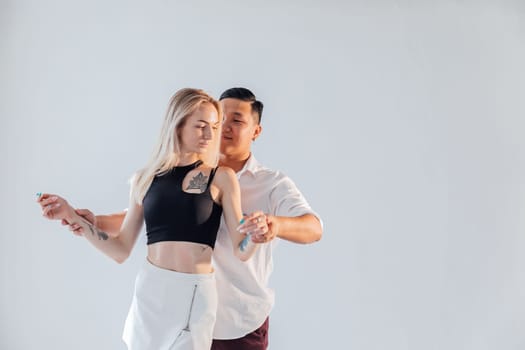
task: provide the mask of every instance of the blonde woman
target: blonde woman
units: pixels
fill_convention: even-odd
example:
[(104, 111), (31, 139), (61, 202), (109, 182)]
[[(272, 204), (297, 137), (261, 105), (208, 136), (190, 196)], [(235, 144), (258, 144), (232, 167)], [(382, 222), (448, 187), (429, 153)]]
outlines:
[(257, 223), (257, 229), (253, 230), (253, 219), (238, 227), (242, 219), (239, 185), (234, 172), (228, 168), (217, 166), (222, 116), (220, 104), (203, 91), (194, 89), (182, 89), (175, 94), (170, 101), (159, 140), (152, 157), (145, 167), (136, 173), (132, 180), (129, 208), (118, 234), (109, 236), (75, 213), (74, 208), (61, 197), (51, 194), (41, 194), (38, 200), (47, 218), (64, 220), (82, 227), (86, 238), (97, 248), (121, 264), (129, 255), (145, 222), (148, 241), (147, 259), (137, 276), (132, 304), (124, 328), (123, 338), (129, 350), (182, 349), (210, 349), (217, 305), (217, 295), (211, 259), (222, 212), (229, 231), (235, 255), (241, 260), (248, 260), (258, 246), (242, 232), (247, 225), (252, 228), (251, 234), (262, 235), (269, 231), (265, 220)]

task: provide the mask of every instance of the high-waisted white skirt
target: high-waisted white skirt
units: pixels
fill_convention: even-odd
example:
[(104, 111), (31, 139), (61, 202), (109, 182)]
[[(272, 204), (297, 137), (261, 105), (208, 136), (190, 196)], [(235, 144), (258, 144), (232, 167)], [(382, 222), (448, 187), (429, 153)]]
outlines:
[(136, 279), (134, 295), (124, 328), (123, 339), (129, 350), (174, 350), (179, 349), (190, 350), (209, 350), (211, 346), (213, 329), (215, 324), (217, 304), (217, 295), (214, 274), (188, 274), (160, 268), (146, 261), (139, 272)]

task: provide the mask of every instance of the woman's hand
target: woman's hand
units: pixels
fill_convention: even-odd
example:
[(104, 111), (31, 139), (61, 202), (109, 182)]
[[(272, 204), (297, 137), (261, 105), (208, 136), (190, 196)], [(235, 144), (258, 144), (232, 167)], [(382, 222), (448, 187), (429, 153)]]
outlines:
[(260, 211), (256, 211), (245, 217), (244, 218), (244, 223), (239, 226), (238, 229), (239, 232), (244, 233), (251, 236), (251, 240), (255, 243), (264, 243), (268, 241), (269, 226), (268, 225), (268, 217), (264, 212)]
[(37, 199), (37, 203), (41, 206), (43, 216), (51, 220), (63, 220), (69, 223), (74, 216), (76, 215), (74, 210), (65, 199), (57, 195), (44, 193), (39, 195)]

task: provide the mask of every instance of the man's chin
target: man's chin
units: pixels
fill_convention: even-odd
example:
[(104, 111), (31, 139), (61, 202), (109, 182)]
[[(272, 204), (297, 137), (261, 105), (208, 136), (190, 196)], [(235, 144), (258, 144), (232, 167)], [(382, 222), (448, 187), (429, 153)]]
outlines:
[(220, 150), (220, 154), (223, 155), (227, 156), (233, 154), (235, 150), (235, 147), (231, 146), (227, 146), (221, 145)]

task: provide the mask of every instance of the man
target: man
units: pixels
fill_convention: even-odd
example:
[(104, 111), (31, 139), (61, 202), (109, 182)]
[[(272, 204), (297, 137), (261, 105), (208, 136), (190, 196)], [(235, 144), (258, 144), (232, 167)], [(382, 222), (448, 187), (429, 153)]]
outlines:
[[(319, 240), (322, 235), (322, 226), (318, 217), (312, 210), (292, 181), (282, 173), (264, 167), (252, 156), (251, 145), (262, 133), (261, 121), (263, 105), (250, 90), (243, 88), (230, 88), (219, 97), (224, 111), (224, 122), (222, 127), (220, 165), (232, 168), (237, 174), (240, 183), (243, 212), (250, 213), (259, 210), (263, 210), (270, 231), (264, 236), (253, 236), (252, 239), (260, 243), (269, 242), (260, 246), (256, 253), (248, 262), (242, 263), (234, 257), (224, 222), (221, 223), (213, 255), (218, 293), (218, 308), (212, 350), (262, 350), (268, 347), (269, 314), (274, 304), (274, 292), (267, 286), (273, 267), (272, 251), (275, 245), (275, 237), (298, 243), (311, 243)], [(100, 230), (110, 234), (118, 232), (125, 213), (94, 217), (89, 210), (77, 210), (78, 213), (94, 223)], [(71, 227), (79, 233), (78, 227)]]

